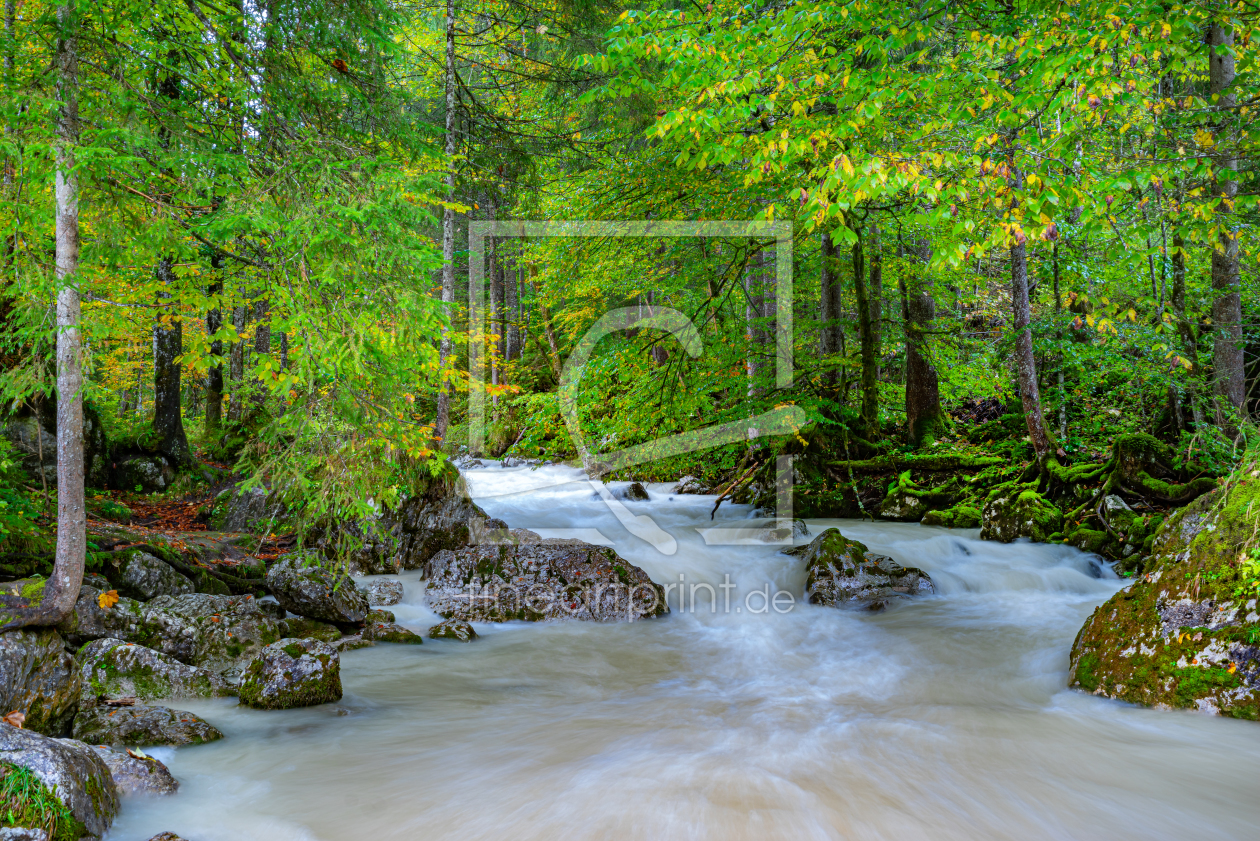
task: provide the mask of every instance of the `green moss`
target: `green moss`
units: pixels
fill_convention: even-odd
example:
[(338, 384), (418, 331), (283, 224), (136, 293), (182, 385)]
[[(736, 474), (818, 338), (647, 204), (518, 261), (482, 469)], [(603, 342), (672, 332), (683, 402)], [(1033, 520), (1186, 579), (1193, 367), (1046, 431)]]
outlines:
[(962, 502), (950, 508), (930, 511), (924, 516), (921, 522), (925, 525), (943, 526), (950, 528), (972, 528), (980, 526), (982, 514), (979, 508), (968, 502)]
[(27, 768), (7, 763), (0, 763), (0, 827), (42, 828), (52, 841), (74, 841), (87, 834), (85, 826), (74, 818), (68, 807)]
[(291, 644), (284, 646), (283, 649), (289, 656), (295, 659), (299, 659), (305, 652), (305, 648), (297, 643), (291, 643)]

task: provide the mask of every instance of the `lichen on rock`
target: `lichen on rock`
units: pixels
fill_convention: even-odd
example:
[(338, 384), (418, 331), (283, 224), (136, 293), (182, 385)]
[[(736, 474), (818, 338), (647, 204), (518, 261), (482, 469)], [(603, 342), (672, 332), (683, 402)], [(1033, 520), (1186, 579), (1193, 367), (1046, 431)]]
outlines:
[(202, 744), (223, 738), (223, 734), (216, 728), (193, 713), (157, 705), (136, 704), (132, 706), (114, 706), (101, 703), (81, 709), (74, 722), (74, 737), (87, 743), (120, 746), (174, 746)]
[(77, 654), (82, 680), (82, 692), (86, 698), (106, 697), (110, 698), (131, 697), (145, 701), (169, 698), (202, 698), (235, 694), (234, 690), (218, 673), (186, 664), (153, 649), (116, 639), (102, 639), (86, 644)]
[(65, 649), (65, 641), (55, 629), (47, 628), (17, 630), (0, 633), (0, 705), (4, 712), (19, 711), (26, 716), (24, 727), (37, 732), (58, 736), (66, 734), (78, 707), (81, 681), (74, 659)]
[(279, 604), (287, 611), (316, 620), (341, 625), (357, 624), (364, 621), (369, 611), (368, 601), (347, 575), (330, 568), (330, 564), (318, 557), (297, 557), (280, 560), (267, 573), (267, 583)]

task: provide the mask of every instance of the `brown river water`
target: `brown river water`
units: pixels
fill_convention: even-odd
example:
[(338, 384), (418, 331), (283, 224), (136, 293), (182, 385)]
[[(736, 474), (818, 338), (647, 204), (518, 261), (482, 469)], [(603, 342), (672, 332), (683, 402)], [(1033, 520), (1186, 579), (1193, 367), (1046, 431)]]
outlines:
[[(669, 616), (644, 622), (480, 625), (474, 644), (429, 640), (422, 646), (381, 645), (343, 655), (344, 698), (339, 704), (270, 713), (237, 707), (233, 699), (174, 703), (202, 715), (227, 735), (220, 743), (184, 749), (152, 749), (182, 782), (180, 793), (167, 799), (128, 799), (109, 839), (139, 841), (169, 829), (195, 841), (364, 841), (380, 839), (829, 839), (950, 840), (1260, 839), (1260, 724), (1135, 708), (1065, 689), (1070, 643), (1091, 610), (1123, 586), (1105, 565), (1068, 547), (980, 542), (976, 532), (846, 520), (810, 521), (811, 537), (829, 525), (933, 576), (939, 593), (872, 614), (805, 605), (803, 563), (767, 545), (722, 545), (702, 533), (715, 525), (748, 525), (749, 508), (723, 505), (716, 522), (709, 519), (712, 497), (670, 496), (668, 485), (651, 485), (652, 501), (624, 503), (630, 514), (650, 517), (678, 543), (668, 555), (628, 531), (575, 471), (559, 467), (508, 470), (493, 467), (466, 473), (473, 493), (491, 515), (546, 534), (604, 540), (662, 584), (733, 584), (710, 601), (704, 586), (680, 608), (674, 588)], [(420, 634), (439, 618), (425, 607), (419, 572), (408, 572), (404, 602), (389, 609)], [(765, 587), (795, 595), (796, 604), (765, 608)]]

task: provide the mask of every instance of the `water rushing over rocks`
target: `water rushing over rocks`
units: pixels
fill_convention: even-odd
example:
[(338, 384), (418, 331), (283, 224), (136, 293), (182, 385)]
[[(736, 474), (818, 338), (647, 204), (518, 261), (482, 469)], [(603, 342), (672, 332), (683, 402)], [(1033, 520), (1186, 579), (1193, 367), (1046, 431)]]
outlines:
[[(724, 506), (711, 522), (712, 497), (671, 495), (671, 485), (649, 485), (649, 501), (618, 500), (631, 517), (649, 516), (677, 541), (674, 554), (664, 554), (626, 528), (576, 471), (558, 467), (504, 469), (493, 466), (467, 471), (470, 490), (490, 515), (545, 535), (607, 544), (669, 590), (671, 613), (648, 622), (476, 624), (477, 641), (434, 640), (422, 646), (383, 645), (343, 654), (341, 702), (296, 710), (260, 711), (235, 706), (235, 699), (180, 701), (227, 734), (221, 742), (188, 749), (153, 749), (182, 783), (175, 797), (126, 801), (110, 839), (143, 839), (164, 828), (201, 841), (225, 839), (356, 841), (363, 839), (934, 839), (1254, 839), (1259, 818), (1260, 728), (1253, 723), (1136, 708), (1064, 689), (1072, 640), (1091, 610), (1123, 586), (1105, 566), (1070, 547), (980, 542), (977, 533), (884, 522), (809, 521), (812, 534), (834, 525), (872, 550), (930, 574), (937, 594), (900, 601), (877, 613), (806, 604), (804, 563), (754, 539), (730, 546), (720, 537), (759, 525), (746, 506)], [(440, 619), (424, 605), (419, 572), (403, 573), (404, 598), (391, 608), (399, 623), (421, 634)]]

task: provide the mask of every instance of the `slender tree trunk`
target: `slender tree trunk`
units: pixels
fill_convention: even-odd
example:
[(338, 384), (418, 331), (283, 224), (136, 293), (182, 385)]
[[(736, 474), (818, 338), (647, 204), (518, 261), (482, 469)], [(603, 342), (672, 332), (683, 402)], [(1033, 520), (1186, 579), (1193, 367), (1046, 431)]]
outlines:
[[(222, 421), (223, 373), (222, 361), (223, 345), (221, 340), (211, 338), (210, 351), (213, 361), (207, 373), (206, 386), (206, 399), (205, 430), (207, 438), (214, 439), (219, 433)], [(217, 278), (210, 284), (208, 292), (211, 298), (216, 298), (222, 294), (223, 284), (219, 274), (222, 270), (222, 257), (217, 255), (211, 258), (211, 267)], [(206, 323), (207, 334), (212, 337), (222, 328), (222, 310), (216, 306), (207, 312)]]
[(511, 361), (519, 355), (520, 343), (520, 310), (518, 280), (519, 273), (515, 254), (510, 257), (505, 254), (501, 268), (503, 279), (505, 317), (504, 342), (504, 361)]
[[(1064, 379), (1064, 357), (1061, 349), (1057, 356), (1057, 371), (1059, 430), (1059, 439), (1066, 439), (1067, 414)], [(1053, 291), (1055, 298), (1055, 307), (1056, 321), (1062, 316), (1062, 299), (1060, 286), (1061, 272), (1058, 241), (1052, 244)], [(1056, 329), (1055, 335), (1056, 341), (1061, 345), (1063, 338), (1062, 329)]]
[(532, 264), (529, 268), (530, 280), (530, 285), (535, 297), (546, 337), (550, 350), (548, 359), (551, 370), (558, 383), (561, 376), (561, 366), (557, 339), (549, 312), (541, 296), (535, 279), (536, 269)]
[[(454, 156), (456, 151), (456, 100), (455, 47), (455, 11), (454, 0), (447, 0), (445, 23), (445, 149), (448, 169), (445, 181), (448, 189), (448, 198), (453, 198), (455, 186)], [(450, 320), (455, 299), (454, 288), (454, 211), (448, 204), (443, 211), (442, 236), (442, 277), (441, 298), (446, 316)], [(439, 383), (435, 436), (444, 441), (449, 425), (450, 403), (450, 387), (444, 380)], [(442, 328), (439, 350), (440, 369), (444, 372), (452, 354), (451, 329), (449, 323)]]
[(1026, 244), (1022, 239), (1011, 246), (1012, 276), (1011, 290), (1013, 313), (1013, 328), (1015, 332), (1015, 358), (1021, 395), (1021, 400), (1031, 441), (1039, 463), (1044, 461), (1056, 450), (1047, 431), (1042, 409), (1030, 326), (1031, 314), (1028, 293)]
[(871, 323), (874, 351), (874, 372), (876, 383), (882, 379), (882, 346), (883, 312), (882, 254), (879, 228), (872, 223), (869, 233), (869, 242), (866, 250), (869, 254), (868, 264), (870, 277), (867, 294), (871, 309)]
[(879, 433), (878, 418), (878, 340), (874, 321), (876, 309), (873, 305), (868, 284), (862, 231), (856, 230), (857, 239), (852, 248), (852, 263), (860, 343), (861, 375), (861, 407), (860, 414), (863, 436), (869, 439), (876, 437)]
[(1201, 373), (1198, 361), (1198, 346), (1196, 334), (1186, 312), (1185, 291), (1186, 271), (1184, 241), (1180, 231), (1175, 231), (1173, 237), (1172, 272), (1173, 283), (1171, 301), (1185, 358), (1190, 362), (1187, 378), (1188, 385), (1187, 394), (1191, 407), (1192, 418), (1196, 428), (1200, 428), (1204, 421), (1203, 413), (1199, 398), (1200, 391), (1199, 380)]
[(228, 414), (229, 422), (240, 423), (245, 418), (245, 404), (243, 384), (245, 361), (245, 345), (244, 332), (246, 327), (248, 310), (243, 304), (234, 308), (232, 315), (234, 331), (236, 335), (229, 354), (229, 369), (230, 397)]
[(931, 441), (941, 424), (943, 415), (940, 402), (938, 374), (932, 362), (928, 339), (935, 313), (935, 304), (931, 292), (931, 280), (927, 273), (927, 265), (931, 255), (930, 245), (925, 239), (917, 244), (916, 250), (923, 266), (921, 278), (911, 279), (909, 287), (903, 285), (905, 300), (906, 370), (906, 404), (907, 422), (910, 442), (917, 446)]
[[(841, 307), (841, 292), (840, 275), (836, 261), (837, 251), (829, 233), (824, 231), (821, 237), (820, 260), (821, 275), (820, 284), (820, 307), (822, 324), (820, 329), (821, 349), (823, 355), (833, 357), (841, 352), (842, 344)], [(827, 384), (833, 387), (838, 383), (838, 371), (834, 367), (827, 371), (824, 379)]]
[[(490, 338), (489, 349), (491, 384), (497, 386), (500, 382), (500, 364), (503, 356), (504, 338), (503, 287), (502, 266), (495, 238), (491, 237), (486, 240), (487, 251), (486, 255), (487, 263), (486, 277), (488, 281), (489, 303), (488, 317)], [(490, 204), (489, 217), (492, 221), (495, 216), (495, 208)], [(474, 294), (470, 271), (470, 297)], [(497, 394), (491, 401), (497, 406), (498, 400)]]
[(76, 275), (79, 267), (79, 188), (74, 168), (75, 148), (79, 140), (77, 22), (74, 0), (66, 0), (57, 12), (59, 30), (56, 51), (57, 91), (61, 106), (57, 115), (55, 148), (55, 273), (58, 287), (56, 311), (57, 441), (57, 540), (54, 567), (38, 608), (0, 613), (4, 618), (4, 630), (31, 625), (54, 625), (70, 614), (79, 596), (87, 552), (86, 529), (82, 377), (80, 323), (81, 307)]
[(1240, 285), (1239, 245), (1231, 206), (1238, 193), (1235, 131), (1231, 130), (1236, 121), (1237, 94), (1233, 87), (1235, 79), (1234, 33), (1215, 23), (1208, 28), (1210, 91), (1222, 116), (1216, 121), (1218, 147), (1226, 151), (1217, 161), (1216, 192), (1223, 199), (1216, 212), (1221, 231), (1211, 257), (1213, 300), (1213, 364), (1217, 422), (1232, 437), (1237, 429), (1237, 418), (1245, 416), (1245, 382)]
[(760, 251), (750, 260), (746, 277), (746, 327), (749, 346), (746, 368), (748, 380), (747, 393), (750, 398), (764, 394), (762, 382), (767, 351), (772, 339), (770, 332), (765, 325), (766, 312), (773, 307), (773, 299), (766, 276), (766, 252)]

